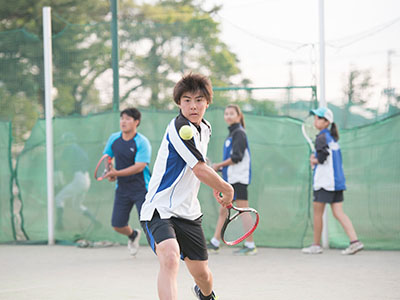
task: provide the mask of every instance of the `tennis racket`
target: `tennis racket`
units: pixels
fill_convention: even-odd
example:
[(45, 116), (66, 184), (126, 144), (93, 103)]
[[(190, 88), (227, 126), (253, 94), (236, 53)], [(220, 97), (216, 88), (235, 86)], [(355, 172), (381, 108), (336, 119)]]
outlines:
[(109, 155), (105, 154), (104, 154), (99, 161), (96, 167), (94, 174), (95, 179), (98, 181), (99, 181), (103, 180), (106, 174), (110, 171), (112, 164), (112, 159)]
[(231, 246), (236, 245), (244, 240), (250, 236), (254, 232), (258, 225), (259, 221), (259, 214), (255, 209), (251, 208), (238, 208), (232, 205), (228, 205), (228, 214), (226, 219), (221, 230), (221, 237), (224, 243)]
[(303, 135), (307, 142), (310, 148), (311, 152), (315, 153), (315, 145), (314, 147), (315, 139), (316, 137), (319, 132), (315, 127), (314, 124), (314, 115), (312, 115), (310, 114), (304, 121), (302, 125), (302, 131)]

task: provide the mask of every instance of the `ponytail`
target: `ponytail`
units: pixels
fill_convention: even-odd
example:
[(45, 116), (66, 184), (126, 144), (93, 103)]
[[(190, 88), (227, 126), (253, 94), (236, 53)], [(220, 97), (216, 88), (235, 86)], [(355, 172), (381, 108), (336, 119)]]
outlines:
[(245, 127), (244, 116), (239, 106), (235, 104), (230, 104), (225, 108), (231, 108), (235, 109), (240, 118), (240, 123), (244, 129)]
[(335, 141), (338, 141), (339, 139), (339, 133), (336, 125), (334, 122), (332, 123), (331, 124), (330, 132)]

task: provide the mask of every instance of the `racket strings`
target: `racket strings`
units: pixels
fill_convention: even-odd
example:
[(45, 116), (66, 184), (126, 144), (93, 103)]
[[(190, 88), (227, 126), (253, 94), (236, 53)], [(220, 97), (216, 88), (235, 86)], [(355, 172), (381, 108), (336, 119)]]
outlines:
[(224, 238), (223, 236), (224, 241), (229, 243), (234, 242), (240, 239), (245, 236), (254, 229), (257, 222), (257, 213), (253, 212), (244, 212), (239, 214), (230, 221), (227, 226), (224, 233)]
[(315, 117), (311, 116), (307, 118), (306, 118), (304, 122), (304, 128), (307, 135), (311, 140), (311, 141), (315, 143), (315, 141), (316, 137), (319, 132), (315, 127), (314, 124), (314, 118)]

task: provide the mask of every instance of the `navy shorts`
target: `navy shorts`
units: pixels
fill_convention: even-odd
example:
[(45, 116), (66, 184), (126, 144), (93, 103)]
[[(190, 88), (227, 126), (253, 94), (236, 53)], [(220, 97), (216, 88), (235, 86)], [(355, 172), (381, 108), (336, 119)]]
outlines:
[(208, 255), (206, 241), (201, 224), (202, 224), (202, 216), (195, 220), (189, 220), (180, 218), (172, 217), (169, 219), (161, 219), (159, 214), (156, 209), (151, 221), (141, 221), (142, 227), (145, 233), (149, 244), (156, 254), (156, 245), (163, 241), (171, 238), (176, 239), (180, 247), (181, 257), (182, 261), (186, 257), (192, 260), (204, 261), (208, 259)]
[(232, 186), (234, 190), (234, 200), (248, 200), (248, 193), (247, 189), (248, 185), (240, 183), (234, 183), (236, 184), (232, 184)]
[(118, 187), (115, 192), (114, 207), (113, 207), (111, 223), (113, 227), (119, 227), (119, 228), (127, 226), (128, 224), (130, 214), (133, 207), (135, 204), (139, 217), (140, 215), (141, 207), (145, 200), (145, 196), (147, 192), (146, 190), (138, 191), (134, 191), (124, 190)]
[(326, 203), (330, 204), (335, 203), (343, 202), (344, 199), (343, 194), (343, 190), (341, 191), (327, 191), (323, 189), (321, 189), (317, 191), (314, 191), (314, 197), (313, 201), (315, 202)]

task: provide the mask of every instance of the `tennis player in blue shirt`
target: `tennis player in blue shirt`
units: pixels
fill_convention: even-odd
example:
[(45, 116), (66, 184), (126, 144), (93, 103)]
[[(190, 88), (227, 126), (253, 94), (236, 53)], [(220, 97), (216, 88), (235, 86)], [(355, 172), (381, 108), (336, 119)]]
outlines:
[(113, 181), (117, 180), (112, 218), (112, 225), (115, 231), (128, 237), (128, 248), (132, 256), (136, 255), (139, 245), (140, 233), (139, 229), (132, 229), (128, 223), (131, 210), (135, 204), (139, 216), (140, 216), (141, 208), (144, 201), (150, 176), (149, 165), (151, 157), (151, 147), (150, 143), (146, 137), (137, 131), (141, 118), (141, 113), (135, 108), (130, 108), (123, 110), (120, 114), (120, 127), (121, 131), (114, 133), (110, 136), (104, 150), (104, 154), (107, 154), (115, 160), (115, 168), (112, 168), (106, 175), (109, 181)]

